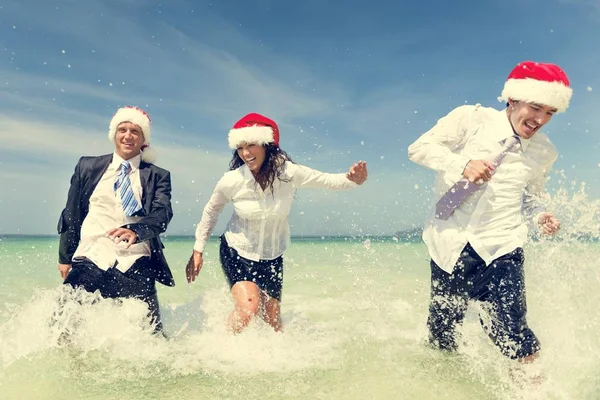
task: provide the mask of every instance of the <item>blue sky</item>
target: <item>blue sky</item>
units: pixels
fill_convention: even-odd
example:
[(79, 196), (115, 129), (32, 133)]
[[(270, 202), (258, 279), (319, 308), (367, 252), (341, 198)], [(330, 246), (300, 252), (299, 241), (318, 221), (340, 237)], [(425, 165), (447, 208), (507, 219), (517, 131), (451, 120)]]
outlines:
[[(476, 103), (501, 108), (496, 98), (509, 71), (521, 60), (554, 62), (562, 66), (571, 79), (574, 95), (569, 111), (554, 118), (546, 130), (561, 153), (549, 183), (549, 191), (572, 190), (584, 182), (591, 200), (600, 197), (600, 72), (600, 0), (392, 1), (258, 0), (254, 1), (168, 1), (140, 0), (58, 1), (34, 0), (26, 2), (0, 1), (0, 141), (0, 233), (52, 234), (66, 198), (69, 178), (80, 155), (100, 155), (114, 150), (107, 138), (108, 121), (119, 106), (131, 104), (145, 108), (153, 119), (153, 144), (160, 156), (156, 164), (172, 171), (175, 216), (168, 230), (172, 234), (192, 234), (216, 182), (226, 169), (231, 154), (227, 146), (227, 131), (241, 115), (257, 111), (279, 122), (282, 146), (297, 162), (325, 171), (344, 172), (353, 161), (367, 160), (370, 172), (369, 182), (357, 190), (337, 194), (308, 188), (299, 192), (290, 218), (293, 234), (384, 234), (421, 225), (429, 206), (433, 173), (408, 161), (405, 148), (455, 106)], [(231, 212), (226, 208), (215, 233), (220, 233)]]

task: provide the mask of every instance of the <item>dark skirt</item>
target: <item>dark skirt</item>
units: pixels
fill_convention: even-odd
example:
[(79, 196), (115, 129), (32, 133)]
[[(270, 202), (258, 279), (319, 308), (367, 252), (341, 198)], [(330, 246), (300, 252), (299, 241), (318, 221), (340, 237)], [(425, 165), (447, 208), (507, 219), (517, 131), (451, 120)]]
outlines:
[(283, 257), (280, 256), (272, 260), (265, 260), (253, 261), (240, 256), (236, 250), (229, 246), (224, 235), (222, 234), (220, 248), (220, 259), (223, 271), (228, 281), (230, 288), (238, 282), (245, 281), (253, 282), (263, 291), (271, 297), (281, 302), (283, 277)]

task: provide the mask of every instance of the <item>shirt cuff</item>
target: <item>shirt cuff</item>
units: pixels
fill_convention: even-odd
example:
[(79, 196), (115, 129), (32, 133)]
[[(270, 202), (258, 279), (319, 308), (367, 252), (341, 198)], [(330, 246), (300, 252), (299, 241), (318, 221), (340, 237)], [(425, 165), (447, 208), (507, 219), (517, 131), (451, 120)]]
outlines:
[(360, 185), (353, 181), (352, 181), (346, 177), (344, 178), (349, 182), (348, 187), (351, 188), (355, 188), (359, 186), (360, 186)]
[(465, 169), (467, 165), (471, 160), (470, 158), (462, 155), (454, 155), (450, 161), (447, 171), (448, 173), (460, 176), (462, 177)]
[(193, 250), (198, 252), (203, 253), (205, 249), (206, 243), (201, 241), (196, 240), (195, 244), (194, 245)]

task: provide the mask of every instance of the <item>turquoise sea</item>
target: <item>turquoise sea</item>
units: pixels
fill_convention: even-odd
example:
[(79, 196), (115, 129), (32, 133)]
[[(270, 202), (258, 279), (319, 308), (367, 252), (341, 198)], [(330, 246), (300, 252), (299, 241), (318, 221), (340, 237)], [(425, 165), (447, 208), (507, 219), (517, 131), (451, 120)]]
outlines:
[[(429, 290), (428, 257), (424, 244), (385, 239), (296, 238), (284, 257), (283, 333), (276, 333), (259, 321), (237, 336), (225, 331), (225, 318), (232, 305), (218, 261), (217, 240), (210, 242), (199, 279), (193, 286), (185, 283), (184, 268), (194, 242), (189, 238), (166, 237), (166, 254), (177, 281), (176, 288), (158, 287), (168, 341), (150, 336), (142, 319), (143, 305), (131, 299), (120, 305), (111, 300), (69, 307), (60, 322), (64, 328), (77, 319), (77, 329), (69, 346), (57, 344), (59, 329), (49, 324), (62, 285), (56, 267), (57, 237), (2, 237), (0, 247), (0, 399), (341, 399), (600, 399), (600, 244), (571, 240), (534, 242), (525, 247), (529, 323), (543, 343), (543, 354), (535, 365), (523, 367), (502, 357), (480, 328), (474, 303), (462, 328), (463, 342), (458, 354), (443, 354), (426, 346), (426, 321)], [(535, 375), (544, 376), (540, 383), (529, 378)]]

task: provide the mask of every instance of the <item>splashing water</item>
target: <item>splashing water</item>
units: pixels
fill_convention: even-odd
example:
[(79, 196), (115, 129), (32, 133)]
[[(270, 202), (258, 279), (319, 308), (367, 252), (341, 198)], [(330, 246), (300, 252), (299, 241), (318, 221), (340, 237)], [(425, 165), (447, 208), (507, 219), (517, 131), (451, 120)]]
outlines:
[[(237, 336), (227, 332), (224, 319), (233, 305), (215, 260), (218, 242), (210, 243), (199, 286), (179, 285), (173, 289), (158, 288), (167, 339), (153, 336), (145, 317), (147, 311), (144, 304), (135, 300), (116, 301), (64, 288), (54, 289), (57, 279), (35, 263), (54, 259), (54, 250), (46, 238), (32, 246), (30, 242), (0, 242), (0, 266), (6, 273), (0, 289), (0, 397), (4, 399), (84, 398), (95, 399), (149, 398), (173, 399), (188, 398), (225, 399), (339, 398), (362, 399), (366, 393), (375, 398), (462, 399), (595, 399), (600, 397), (600, 319), (596, 308), (600, 301), (599, 201), (587, 198), (584, 185), (576, 184), (576, 190), (560, 190), (550, 201), (563, 225), (557, 239), (537, 238), (525, 247), (528, 322), (541, 341), (543, 349), (537, 363), (522, 366), (501, 356), (479, 326), (477, 304), (473, 304), (461, 329), (462, 343), (457, 354), (443, 354), (425, 345), (429, 282), (428, 257), (424, 245), (399, 241), (370, 239), (367, 247), (363, 241), (296, 241), (286, 254), (283, 308), (284, 333), (276, 333), (259, 319)], [(192, 242), (167, 242), (167, 254), (172, 266), (183, 265)], [(174, 268), (175, 277), (183, 277), (183, 271)]]

